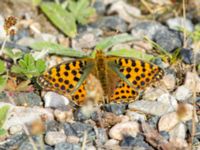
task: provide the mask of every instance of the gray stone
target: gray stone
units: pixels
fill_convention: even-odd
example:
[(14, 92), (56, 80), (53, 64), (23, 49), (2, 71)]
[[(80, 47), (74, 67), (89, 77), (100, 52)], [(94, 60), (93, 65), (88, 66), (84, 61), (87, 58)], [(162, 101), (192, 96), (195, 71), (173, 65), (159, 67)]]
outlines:
[(59, 143), (65, 142), (67, 138), (65, 134), (61, 132), (53, 131), (49, 131), (51, 132), (47, 132), (45, 136), (45, 143), (47, 143), (49, 145), (55, 145)]
[(178, 30), (178, 28), (182, 27), (180, 28), (185, 28), (187, 31), (192, 32), (194, 30), (194, 26), (191, 21), (192, 20), (190, 20), (186, 18), (181, 17), (177, 17), (175, 18), (171, 18), (166, 21), (166, 22), (169, 27), (169, 28), (173, 29)]
[(88, 124), (83, 123), (79, 122), (74, 122), (76, 123), (72, 123), (71, 126), (74, 131), (75, 131), (77, 136), (81, 138), (82, 137), (84, 136), (84, 132), (87, 132), (88, 138), (90, 140), (94, 139), (95, 137), (95, 133), (93, 127)]
[(131, 29), (131, 34), (136, 38), (140, 40), (142, 40), (146, 35), (149, 39), (153, 40), (157, 32), (161, 31), (159, 30), (163, 30), (167, 27), (164, 26), (159, 23), (152, 21), (143, 21), (141, 22), (136, 23), (134, 24), (130, 26), (132, 26)]
[(23, 142), (19, 148), (19, 150), (34, 150), (33, 145), (29, 142)]
[(155, 42), (159, 45), (165, 50), (169, 52), (171, 52), (177, 48), (178, 48), (182, 47), (183, 41), (182, 43), (182, 38), (180, 33), (174, 30), (169, 30), (165, 28), (166, 29), (158, 30), (160, 31), (156, 33), (154, 39)]
[(59, 108), (69, 104), (69, 100), (64, 96), (51, 91), (46, 93), (45, 92), (44, 99), (45, 103), (45, 107)]
[(180, 55), (184, 63), (188, 64), (192, 64), (193, 62), (193, 53), (192, 49), (190, 49), (182, 48), (180, 51)]
[[(12, 96), (12, 97), (14, 101), (17, 106), (27, 106), (31, 107), (36, 106), (40, 106), (42, 105), (42, 101), (40, 96), (32, 92), (15, 92)], [(0, 98), (2, 102), (3, 101), (8, 102), (8, 97), (7, 95), (2, 93)]]
[(64, 143), (60, 143), (55, 145), (55, 149), (53, 150), (81, 150), (81, 146), (77, 144), (71, 144), (66, 142)]
[(165, 131), (161, 131), (160, 134), (163, 138), (164, 136), (164, 139), (169, 140), (170, 136), (169, 138), (169, 133)]
[(61, 130), (61, 124), (60, 124), (54, 120), (49, 120), (51, 121), (47, 121), (46, 120), (45, 125), (46, 132), (53, 131), (57, 131)]
[(129, 136), (124, 138), (120, 145), (122, 148), (124, 147), (128, 148), (126, 147), (144, 147), (144, 148), (149, 150), (153, 150), (153, 147), (152, 147), (147, 143), (144, 141), (144, 137), (143, 136), (139, 134), (140, 135), (136, 135), (138, 136), (134, 138), (134, 137)]
[(72, 39), (72, 47), (73, 49), (77, 49), (90, 48), (90, 49), (95, 47), (99, 40), (98, 36), (99, 38), (100, 34), (101, 36), (103, 32), (99, 29), (92, 29), (94, 30), (84, 32), (79, 34), (75, 39)]
[(30, 36), (29, 29), (28, 28), (24, 28), (22, 29), (21, 29), (18, 31), (17, 32), (14, 36), (11, 36), (11, 40), (13, 41), (17, 41), (22, 38), (25, 37), (29, 37)]
[(65, 123), (64, 126), (64, 131), (67, 137), (68, 136), (76, 136), (80, 138), (83, 138), (85, 132), (87, 132), (87, 137), (88, 135), (87, 139), (90, 141), (94, 140), (95, 139), (95, 135), (96, 135), (92, 126), (91, 125), (79, 122), (76, 122), (71, 124), (69, 123)]
[(152, 116), (152, 117), (147, 120), (149, 121), (147, 121), (150, 126), (151, 124), (151, 127), (156, 128), (157, 128), (157, 125), (160, 117), (158, 116)]
[(108, 17), (104, 17), (96, 22), (96, 24), (95, 22), (92, 26), (99, 28), (103, 30), (110, 31), (115, 30), (113, 31), (126, 32), (128, 28), (128, 27), (124, 20), (123, 20), (117, 16), (106, 16)]
[(108, 139), (108, 137), (105, 129), (103, 128), (98, 128), (97, 130), (98, 132), (96, 136), (96, 138), (98, 141), (99, 142), (103, 145), (104, 143), (105, 145), (105, 143)]
[(93, 5), (93, 6), (98, 14), (99, 14), (103, 15), (105, 12), (106, 11), (106, 7), (102, 0), (96, 0)]
[(127, 106), (126, 104), (118, 104), (114, 103), (112, 104), (105, 104), (103, 107), (106, 111), (111, 112), (117, 115), (121, 115), (125, 113)]
[(19, 133), (21, 134), (17, 134), (10, 137), (9, 138), (8, 140), (4, 141), (4, 143), (0, 145), (0, 149), (5, 150), (10, 149), (14, 149), (15, 147), (15, 149), (20, 147), (21, 144), (28, 138), (26, 134), (24, 133)]
[(42, 101), (40, 96), (32, 92), (25, 93), (21, 92), (20, 93), (16, 95), (15, 103), (18, 105), (22, 105), (26, 104), (24, 105), (31, 107), (36, 106), (40, 106), (42, 105)]
[(139, 18), (141, 16), (141, 12), (140, 9), (137, 8), (132, 5), (131, 5), (124, 1), (117, 1), (113, 3), (107, 12), (109, 15), (115, 13), (116, 13), (120, 16), (119, 17), (126, 21), (130, 23), (133, 22), (135, 17)]
[(184, 86), (179, 86), (175, 92), (175, 98), (180, 101), (184, 101), (188, 99), (188, 98), (192, 96), (192, 91), (190, 89), (183, 85)]
[(77, 109), (74, 114), (74, 119), (77, 121), (84, 121), (89, 119), (91, 117), (87, 115), (82, 112), (82, 109)]

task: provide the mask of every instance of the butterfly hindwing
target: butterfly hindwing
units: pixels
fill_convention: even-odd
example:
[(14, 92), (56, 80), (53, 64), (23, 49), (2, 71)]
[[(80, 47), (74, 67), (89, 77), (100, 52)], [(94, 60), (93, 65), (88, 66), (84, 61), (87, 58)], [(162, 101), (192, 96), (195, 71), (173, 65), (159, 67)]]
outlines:
[(110, 101), (108, 102), (123, 103), (129, 103), (134, 100), (135, 100), (138, 95), (138, 93), (134, 88), (130, 87), (127, 83), (122, 80), (117, 84), (117, 85), (113, 92), (113, 93), (110, 98)]
[(128, 58), (116, 57), (112, 57), (108, 62), (109, 66), (118, 76), (122, 80), (120, 80), (119, 84), (117, 84), (110, 99), (111, 102), (118, 102), (116, 103), (123, 102), (129, 102), (135, 99), (138, 95), (139, 91), (144, 89), (146, 87), (152, 83), (161, 79), (164, 74), (164, 71), (158, 66), (138, 59)]

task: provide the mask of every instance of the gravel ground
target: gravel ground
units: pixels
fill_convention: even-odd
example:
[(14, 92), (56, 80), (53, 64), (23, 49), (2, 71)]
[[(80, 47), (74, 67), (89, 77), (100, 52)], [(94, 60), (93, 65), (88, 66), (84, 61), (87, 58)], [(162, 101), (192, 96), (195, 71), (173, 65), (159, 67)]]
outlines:
[[(7, 133), (6, 135), (0, 137), (0, 150), (12, 150), (16, 149), (23, 150), (77, 150), (81, 149), (94, 150), (116, 150), (120, 149), (149, 150), (157, 149), (168, 150), (176, 150), (190, 149), (192, 144), (194, 150), (200, 149), (200, 126), (199, 122), (200, 90), (200, 70), (193, 71), (194, 61), (198, 66), (200, 63), (200, 54), (199, 47), (196, 48), (194, 40), (190, 37), (185, 38), (184, 33), (179, 29), (183, 28), (189, 32), (194, 32), (196, 26), (200, 24), (200, 17), (198, 13), (195, 13), (199, 2), (194, 1), (186, 5), (186, 18), (179, 12), (183, 5), (177, 1), (160, 1), (150, 0), (147, 6), (140, 2), (126, 2), (122, 0), (95, 0), (92, 5), (96, 10), (96, 14), (92, 21), (85, 25), (78, 25), (77, 32), (77, 36), (73, 38), (66, 36), (53, 25), (41, 11), (38, 7), (31, 5), (25, 1), (6, 0), (1, 2), (0, 7), (0, 42), (1, 48), (6, 34), (2, 32), (4, 19), (9, 16), (14, 16), (18, 19), (17, 32), (6, 42), (5, 46), (11, 49), (20, 50), (24, 53), (32, 53), (34, 57), (35, 51), (30, 45), (35, 42), (42, 41), (57, 43), (87, 53), (92, 51), (98, 42), (110, 35), (114, 35), (122, 33), (126, 33), (134, 38), (132, 42), (119, 43), (108, 49), (111, 50), (124, 48), (129, 49), (133, 48), (141, 52), (158, 56), (155, 47), (149, 40), (161, 47), (167, 54), (174, 54), (177, 49), (179, 53), (177, 60), (170, 62), (164, 57), (156, 58), (153, 62), (163, 68), (165, 73), (163, 79), (156, 84), (148, 87), (140, 93), (139, 99), (128, 104), (104, 104), (96, 106), (87, 105), (80, 107), (71, 105), (69, 99), (52, 91), (46, 91), (35, 87), (34, 82), (30, 81), (29, 86), (14, 87), (14, 82), (10, 82), (9, 87), (0, 93), (0, 108), (9, 104), (10, 108), (3, 126)], [(61, 62), (69, 59), (69, 58), (52, 55), (45, 55), (44, 59), (49, 67)], [(92, 81), (91, 86), (94, 86), (96, 90), (95, 97), (99, 94), (98, 90), (99, 86)], [(193, 136), (192, 129), (192, 122), (195, 123), (196, 132)], [(10, 69), (10, 59), (5, 57), (7, 61), (8, 59), (7, 68)], [(17, 84), (21, 83), (25, 79), (19, 77)], [(166, 13), (159, 11), (159, 8), (166, 9)], [(150, 10), (146, 9), (150, 6)], [(1, 58), (4, 58), (1, 53)]]

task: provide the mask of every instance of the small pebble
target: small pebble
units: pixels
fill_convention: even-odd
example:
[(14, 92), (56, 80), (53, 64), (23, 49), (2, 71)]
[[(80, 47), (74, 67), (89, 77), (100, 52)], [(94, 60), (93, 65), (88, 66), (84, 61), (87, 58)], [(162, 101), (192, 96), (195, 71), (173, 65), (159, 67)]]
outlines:
[(104, 145), (107, 149), (120, 149), (119, 142), (119, 141), (114, 139), (110, 139), (107, 141), (106, 142)]
[(96, 33), (90, 32), (85, 32), (79, 35), (74, 39), (72, 39), (72, 48), (79, 50), (85, 48), (90, 48), (88, 49), (93, 48), (94, 48), (94, 47), (97, 43), (99, 41), (98, 37), (99, 35), (94, 34)]
[(174, 139), (180, 139), (185, 140), (186, 136), (186, 127), (184, 123), (179, 123), (179, 124), (174, 127), (174, 128), (169, 131), (170, 138), (171, 140)]
[(11, 40), (16, 42), (17, 41), (21, 39), (22, 38), (26, 37), (30, 37), (29, 29), (27, 28), (22, 28), (24, 29), (19, 29), (21, 30), (17, 31), (17, 35), (16, 33), (15, 35), (11, 37)]
[(172, 74), (168, 74), (164, 76), (161, 82), (163, 83), (164, 87), (170, 91), (174, 90), (176, 84), (176, 80), (174, 75)]
[(55, 145), (62, 142), (65, 142), (67, 138), (65, 134), (61, 132), (60, 132), (50, 131), (52, 132), (47, 132), (45, 136), (45, 142), (49, 145)]
[(11, 126), (9, 130), (9, 133), (13, 135), (23, 131), (23, 129), (21, 125), (14, 125), (16, 126)]
[(142, 111), (141, 112), (153, 115), (162, 116), (162, 115), (172, 111), (174, 111), (174, 107), (170, 104), (164, 103), (160, 101), (153, 101), (139, 100), (141, 101), (136, 101), (129, 104), (129, 109), (133, 109), (138, 111)]
[[(190, 120), (185, 123), (186, 124), (187, 132), (188, 130), (191, 136), (192, 133), (192, 121)], [(196, 133), (200, 133), (200, 123), (198, 122), (199, 123), (195, 123), (195, 124), (196, 130), (195, 128)], [(200, 134), (195, 134), (195, 138), (199, 141), (200, 141)]]
[(147, 143), (144, 141), (144, 137), (143, 136), (139, 134), (140, 135), (138, 135), (135, 137), (128, 136), (123, 139), (120, 145), (122, 148), (133, 147), (144, 147), (144, 148), (149, 150), (153, 150), (153, 147), (152, 147)]
[(175, 98), (179, 101), (184, 101), (191, 97), (192, 95), (192, 91), (191, 93), (190, 88), (189, 90), (186, 86), (182, 85), (183, 86), (179, 86), (175, 92)]
[(53, 150), (81, 150), (81, 146), (77, 144), (73, 144), (65, 142), (61, 143), (59, 143), (55, 145), (55, 149)]
[(16, 134), (9, 137), (10, 138), (6, 140), (1, 144), (1, 148), (2, 150), (13, 149), (19, 148), (22, 143), (27, 140), (28, 137), (27, 136), (25, 133), (18, 133), (20, 134)]
[(168, 106), (175, 108), (173, 109), (174, 111), (177, 110), (178, 106), (177, 99), (176, 101), (175, 97), (168, 93), (164, 93), (166, 94), (163, 94), (159, 97), (158, 97), (157, 101), (160, 102), (165, 103), (163, 104), (170, 105)]
[(98, 14), (103, 15), (106, 11), (106, 7), (104, 3), (100, 0), (96, 0), (93, 5), (93, 6)]
[(86, 114), (81, 110), (83, 109), (77, 109), (74, 114), (74, 117), (76, 121), (84, 121), (89, 119), (90, 117), (91, 116)]
[(193, 62), (193, 53), (192, 49), (190, 49), (182, 48), (180, 51), (180, 55), (184, 63), (188, 64), (192, 64)]
[(159, 96), (166, 93), (168, 91), (158, 88), (147, 88), (144, 92), (143, 99), (151, 101), (155, 101)]
[(56, 109), (54, 112), (55, 117), (57, 121), (61, 122), (72, 121), (73, 119), (73, 114), (72, 109), (66, 111), (65, 109), (64, 111), (62, 110)]
[(48, 92), (44, 95), (45, 107), (59, 108), (65, 106), (63, 105), (67, 105), (69, 104), (69, 100), (65, 97), (62, 95), (58, 94), (54, 92)]
[(14, 99), (16, 105), (21, 106), (27, 106), (31, 107), (36, 106), (41, 106), (42, 104), (42, 100), (40, 96), (32, 92), (19, 92), (21, 93), (16, 93), (13, 95), (13, 99)]
[(168, 132), (164, 131), (160, 131), (162, 132), (159, 132), (162, 137), (164, 137), (165, 140), (169, 140), (170, 137)]
[(166, 22), (169, 27), (170, 28), (175, 30), (179, 30), (180, 26), (182, 28), (185, 28), (187, 31), (192, 32), (194, 30), (194, 26), (191, 21), (192, 20), (190, 20), (186, 18), (181, 17), (177, 17), (175, 18), (171, 18), (166, 21)]
[(62, 127), (61, 127), (60, 123), (54, 120), (49, 120), (51, 121), (46, 121), (45, 124), (46, 132), (54, 131), (58, 131), (61, 130)]
[(0, 40), (4, 40), (6, 37), (6, 31), (4, 29), (4, 19), (2, 15), (0, 15), (0, 32), (1, 30), (0, 35)]
[(103, 145), (104, 144), (108, 141), (108, 137), (106, 131), (107, 130), (103, 128), (99, 128), (97, 129), (98, 133), (96, 134), (96, 138), (98, 141), (99, 142)]
[(127, 31), (128, 27), (124, 20), (117, 16), (107, 16), (105, 17), (104, 17), (100, 19), (95, 23), (94, 22), (93, 26), (101, 29), (104, 30), (109, 31), (113, 31), (111, 30), (122, 32), (122, 33)]
[(169, 131), (175, 127), (180, 121), (178, 116), (176, 112), (170, 112), (172, 113), (168, 113), (164, 115), (160, 118), (158, 126), (160, 132), (161, 131)]
[(192, 72), (188, 72), (187, 71), (186, 76), (184, 83), (184, 86), (191, 90), (191, 91), (195, 91), (194, 90), (198, 93), (200, 92), (200, 76), (199, 78), (198, 74)]
[(115, 125), (110, 129), (109, 134), (110, 137), (117, 140), (122, 140), (124, 136), (131, 136), (135, 137), (139, 131), (139, 125), (138, 123), (133, 121), (128, 121), (130, 122), (125, 122), (119, 123)]
[(139, 40), (143, 40), (146, 35), (149, 39), (153, 40), (155, 37), (156, 33), (160, 31), (161, 30), (165, 29), (166, 27), (157, 22), (151, 21), (144, 21), (140, 22), (136, 21), (136, 23), (134, 23), (131, 25), (129, 26), (133, 26), (129, 28), (131, 28), (131, 34)]
[(160, 117), (158, 116), (153, 116), (147, 120), (147, 123), (153, 128), (157, 128), (158, 122)]
[(155, 34), (155, 36), (154, 41), (159, 45), (165, 50), (169, 52), (171, 52), (177, 48), (182, 47), (182, 40), (179, 32), (171, 30), (165, 29), (163, 29), (161, 30)]
[(64, 126), (64, 131), (66, 135), (66, 136), (73, 135), (71, 136), (76, 136), (80, 138), (83, 138), (85, 132), (87, 131), (88, 140), (93, 140), (95, 137), (95, 133), (93, 127), (88, 124), (82, 123), (80, 122), (76, 122), (71, 124), (65, 123)]
[(139, 17), (141, 16), (141, 12), (140, 9), (137, 8), (131, 5), (130, 5), (124, 1), (116, 1), (116, 2), (112, 4), (108, 11), (108, 14), (110, 14), (116, 13), (120, 16), (119, 17), (126, 21), (130, 23), (134, 21), (134, 17)]
[(146, 118), (145, 114), (143, 114), (129, 110), (127, 110), (126, 114), (130, 119), (132, 121), (145, 121), (146, 119)]
[(103, 107), (107, 112), (111, 112), (117, 115), (121, 115), (125, 113), (127, 105), (125, 104), (117, 104), (113, 103), (111, 104), (107, 104), (103, 105)]
[(67, 136), (67, 140), (66, 140), (68, 143), (77, 144), (79, 143), (80, 140), (81, 139), (75, 136)]
[(6, 122), (4, 123), (4, 127), (6, 130), (13, 126), (18, 125), (26, 124), (30, 124), (35, 121), (37, 120), (41, 120), (42, 115), (45, 119), (47, 121), (52, 120), (54, 119), (53, 112), (52, 114), (51, 110), (42, 108), (40, 107), (32, 107), (34, 108), (29, 107), (15, 106), (8, 114), (8, 118)]

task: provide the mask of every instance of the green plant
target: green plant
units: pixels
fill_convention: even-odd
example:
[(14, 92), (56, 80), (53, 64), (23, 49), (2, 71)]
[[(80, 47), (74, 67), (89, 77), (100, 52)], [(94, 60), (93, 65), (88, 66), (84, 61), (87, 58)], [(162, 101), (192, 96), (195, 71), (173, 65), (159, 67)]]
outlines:
[(6, 75), (2, 75), (5, 74), (6, 70), (5, 63), (4, 62), (0, 60), (0, 92), (3, 90), (6, 84), (7, 80), (7, 73)]
[(21, 50), (17, 50), (6, 48), (4, 49), (4, 53), (14, 61), (14, 64), (16, 64), (18, 59), (22, 57), (23, 54)]
[(10, 108), (10, 106), (8, 105), (6, 105), (0, 108), (0, 136), (2, 136), (6, 134), (7, 132), (4, 128), (3, 130), (3, 126), (7, 116), (8, 111)]
[(12, 72), (17, 74), (21, 74), (25, 76), (30, 79), (33, 77), (38, 76), (43, 72), (44, 72), (45, 68), (46, 68), (45, 63), (44, 61), (40, 59), (38, 60), (34, 60), (33, 56), (30, 54), (25, 54), (23, 58), (19, 60), (17, 65), (12, 66), (11, 71)]
[(54, 25), (62, 31), (62, 32), (70, 37), (75, 37), (75, 36), (77, 33), (77, 27), (76, 22), (80, 23), (81, 24), (85, 24), (89, 22), (89, 18), (93, 15), (95, 14), (95, 9), (89, 6), (90, 5), (90, 1), (88, 0), (80, 0), (76, 1), (72, 0), (69, 0), (67, 4), (65, 0), (65, 2), (63, 2), (66, 6), (66, 8), (63, 8), (61, 4), (49, 2), (43, 2), (40, 6), (41, 9), (47, 16)]

